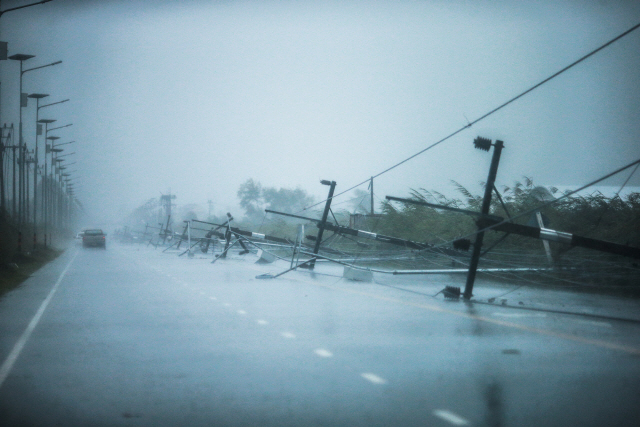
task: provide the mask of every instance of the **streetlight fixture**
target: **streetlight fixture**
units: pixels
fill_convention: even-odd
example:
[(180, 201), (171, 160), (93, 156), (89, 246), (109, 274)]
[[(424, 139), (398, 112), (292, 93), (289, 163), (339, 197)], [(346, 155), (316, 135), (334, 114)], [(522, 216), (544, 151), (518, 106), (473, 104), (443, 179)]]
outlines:
[(67, 142), (65, 143), (57, 144), (54, 146), (58, 147), (60, 146), (69, 144), (77, 142), (74, 140), (72, 141)]

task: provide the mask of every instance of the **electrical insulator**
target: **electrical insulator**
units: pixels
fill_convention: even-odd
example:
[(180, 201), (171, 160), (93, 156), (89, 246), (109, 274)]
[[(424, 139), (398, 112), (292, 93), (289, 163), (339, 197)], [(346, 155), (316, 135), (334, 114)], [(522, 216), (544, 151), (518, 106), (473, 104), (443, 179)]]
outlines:
[(458, 239), (453, 242), (453, 245), (454, 249), (463, 251), (467, 251), (470, 249), (471, 241), (468, 239)]
[(446, 300), (447, 299), (454, 299), (456, 300), (460, 298), (460, 296), (461, 292), (460, 287), (446, 286), (444, 290), (442, 292)]
[(474, 144), (475, 148), (486, 151), (489, 151), (491, 146), (491, 140), (487, 138), (478, 137), (474, 140)]

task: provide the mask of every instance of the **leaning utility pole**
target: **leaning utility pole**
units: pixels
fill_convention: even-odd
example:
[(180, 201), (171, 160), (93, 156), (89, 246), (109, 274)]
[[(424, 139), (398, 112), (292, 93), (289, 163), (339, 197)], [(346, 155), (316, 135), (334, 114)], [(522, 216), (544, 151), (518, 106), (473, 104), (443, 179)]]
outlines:
[[(322, 240), (323, 233), (327, 223), (328, 214), (329, 214), (333, 196), (336, 185), (335, 181), (322, 180), (321, 184), (325, 185), (330, 186), (329, 193), (326, 202), (325, 207), (321, 221), (317, 225), (319, 230), (317, 235), (315, 244), (313, 252), (314, 256), (318, 254), (319, 250)], [(303, 267), (313, 270), (315, 266), (315, 258), (309, 262), (308, 267)]]
[[(489, 151), (490, 147), (494, 146), (494, 150), (487, 181), (481, 210), (481, 215), (489, 215), (491, 199), (500, 159), (501, 152), (503, 148), (503, 142), (498, 140), (493, 144), (491, 144), (491, 140), (479, 137), (474, 140), (475, 147), (485, 151)], [(471, 300), (473, 288), (480, 256), (481, 248), (484, 236), (484, 231), (479, 231), (476, 235), (476, 239), (474, 245), (469, 268), (467, 279), (463, 296), (465, 300)]]

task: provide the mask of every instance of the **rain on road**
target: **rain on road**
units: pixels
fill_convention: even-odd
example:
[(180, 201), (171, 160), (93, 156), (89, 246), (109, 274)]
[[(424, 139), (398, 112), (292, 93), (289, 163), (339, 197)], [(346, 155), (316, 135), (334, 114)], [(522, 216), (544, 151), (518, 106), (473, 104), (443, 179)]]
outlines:
[[(637, 404), (640, 393), (640, 323), (442, 300), (425, 295), (461, 279), (451, 276), (399, 278), (376, 277), (373, 284), (342, 280), (340, 268), (318, 264), (317, 273), (294, 272), (272, 280), (256, 280), (257, 274), (286, 270), (284, 262), (268, 265), (252, 264), (256, 256), (234, 257), (212, 264), (209, 257), (182, 258), (143, 246), (113, 245), (106, 249), (81, 250), (73, 248), (0, 300), (0, 361), (0, 417), (4, 425), (176, 425), (267, 426), (484, 425), (488, 426), (529, 425), (634, 425), (640, 415)], [(608, 304), (620, 313), (638, 317), (637, 303), (609, 298), (595, 301), (596, 309)], [(486, 292), (489, 284), (479, 281), (477, 292)], [(571, 305), (568, 293), (564, 304)]]

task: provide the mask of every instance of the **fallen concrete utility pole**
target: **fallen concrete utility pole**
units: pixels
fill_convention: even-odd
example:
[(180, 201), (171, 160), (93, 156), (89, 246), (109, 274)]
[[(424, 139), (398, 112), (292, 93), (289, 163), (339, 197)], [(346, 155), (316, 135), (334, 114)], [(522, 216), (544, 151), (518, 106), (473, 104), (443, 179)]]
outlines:
[[(234, 227), (229, 227), (229, 230), (233, 233), (241, 236), (255, 239), (281, 243), (288, 245), (294, 245), (290, 240), (274, 236), (242, 230), (238, 228)], [(229, 221), (222, 225), (214, 223), (201, 221), (193, 220), (194, 222), (198, 222), (207, 224), (219, 227), (227, 227)]]
[(416, 200), (387, 196), (388, 200), (430, 207), (437, 209), (447, 210), (466, 214), (479, 217), (476, 223), (480, 229), (488, 229), (535, 238), (545, 241), (557, 242), (577, 247), (581, 247), (619, 255), (638, 259), (640, 256), (640, 248), (615, 243), (586, 237), (545, 228), (534, 227), (510, 222), (505, 222), (504, 218), (493, 215), (484, 215), (478, 212), (472, 211), (441, 205)]
[[(369, 239), (404, 247), (408, 248), (420, 250), (434, 248), (430, 245), (425, 243), (420, 243), (409, 240), (384, 235), (355, 229), (326, 222), (323, 229), (332, 231), (338, 234), (344, 234)], [(265, 212), (301, 219), (318, 224), (322, 221), (321, 220), (285, 213), (266, 209)]]
[(633, 247), (577, 235), (545, 228), (540, 228), (506, 222), (501, 222), (494, 218), (487, 218), (482, 218), (477, 221), (478, 225), (483, 228), (490, 228), (494, 230), (530, 237), (553, 242), (557, 242), (577, 247), (582, 247), (632, 258), (640, 259), (640, 248)]
[(293, 242), (286, 239), (267, 235), (259, 233), (251, 232), (243, 230), (233, 227), (230, 228), (232, 233), (245, 237), (256, 239), (286, 244), (289, 245), (293, 245)]

